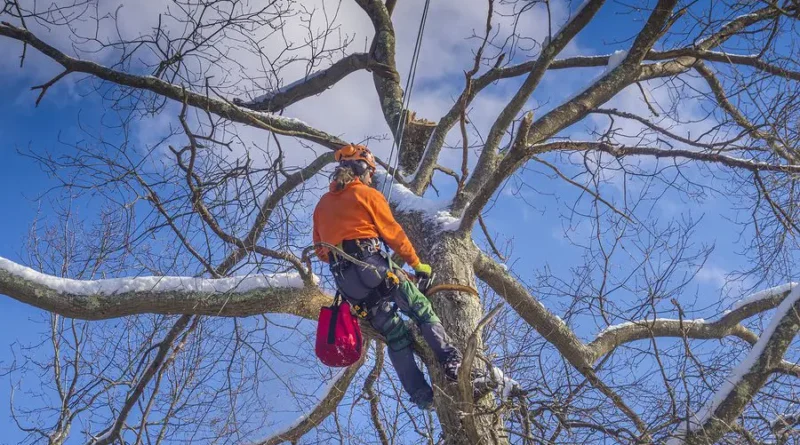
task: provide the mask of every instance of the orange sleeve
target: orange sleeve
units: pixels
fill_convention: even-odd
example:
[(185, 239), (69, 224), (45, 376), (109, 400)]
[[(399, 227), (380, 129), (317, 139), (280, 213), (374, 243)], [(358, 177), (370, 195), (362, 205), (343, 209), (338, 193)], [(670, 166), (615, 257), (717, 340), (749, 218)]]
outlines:
[(388, 203), (383, 195), (378, 191), (369, 187), (365, 187), (368, 192), (368, 210), (372, 217), (381, 238), (413, 268), (418, 265), (420, 261), (413, 246), (400, 225), (396, 221), (392, 214)]
[[(315, 246), (315, 252), (319, 259), (327, 264), (329, 261), (329, 249), (325, 247), (321, 246)], [(313, 243), (315, 244), (321, 241), (321, 238), (318, 231), (317, 223), (317, 219), (316, 212), (314, 212), (313, 221)]]

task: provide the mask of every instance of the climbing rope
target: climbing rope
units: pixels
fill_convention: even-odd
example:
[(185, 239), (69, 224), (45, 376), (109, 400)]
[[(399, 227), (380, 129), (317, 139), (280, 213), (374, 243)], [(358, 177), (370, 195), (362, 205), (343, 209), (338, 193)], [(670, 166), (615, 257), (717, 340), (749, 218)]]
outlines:
[(468, 293), (478, 298), (480, 297), (478, 291), (474, 288), (470, 286), (463, 285), (457, 284), (440, 284), (429, 288), (424, 294), (429, 297), (439, 292), (448, 291), (452, 291), (459, 292)]
[[(396, 174), (399, 163), (399, 153), (406, 127), (405, 122), (412, 94), (413, 87), (415, 80), (422, 40), (427, 19), (430, 4), (430, 0), (426, 0), (424, 6), (413, 53), (408, 77), (404, 91), (404, 96), (400, 115), (398, 119), (395, 131), (392, 146), (387, 164)], [(386, 171), (391, 179), (383, 181), (382, 194), (387, 195), (387, 202), (391, 199), (392, 190), (395, 177), (391, 171)], [(389, 184), (388, 196), (386, 192), (387, 181)], [(397, 156), (394, 158), (395, 148), (397, 148)]]

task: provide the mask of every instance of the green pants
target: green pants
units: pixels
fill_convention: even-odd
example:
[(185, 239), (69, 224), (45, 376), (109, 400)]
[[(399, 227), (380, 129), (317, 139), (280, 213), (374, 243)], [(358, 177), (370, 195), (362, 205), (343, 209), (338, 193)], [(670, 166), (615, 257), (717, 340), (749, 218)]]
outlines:
[(373, 266), (375, 270), (351, 264), (339, 273), (334, 273), (338, 287), (344, 296), (354, 302), (365, 301), (377, 289), (386, 289), (380, 300), (370, 308), (366, 318), (372, 327), (385, 337), (389, 349), (388, 353), (404, 388), (415, 402), (421, 400), (430, 400), (433, 395), (431, 388), (415, 361), (410, 334), (398, 311), (407, 315), (419, 328), (421, 333), (440, 363), (461, 359), (461, 353), (450, 341), (428, 298), (420, 292), (414, 283), (405, 278), (405, 274), (397, 273), (400, 283), (388, 289), (382, 285), (389, 271), (398, 269), (386, 255), (377, 253), (362, 260)]

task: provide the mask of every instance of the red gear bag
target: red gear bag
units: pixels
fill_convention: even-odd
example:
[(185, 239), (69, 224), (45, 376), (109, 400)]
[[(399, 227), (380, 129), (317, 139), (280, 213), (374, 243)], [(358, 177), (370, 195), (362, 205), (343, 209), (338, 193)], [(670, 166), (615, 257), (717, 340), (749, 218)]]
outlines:
[(322, 307), (319, 314), (316, 339), (315, 353), (322, 363), (331, 367), (345, 367), (353, 364), (360, 358), (362, 351), (362, 335), (358, 321), (351, 313), (350, 306), (346, 301), (342, 302), (338, 292), (331, 307)]

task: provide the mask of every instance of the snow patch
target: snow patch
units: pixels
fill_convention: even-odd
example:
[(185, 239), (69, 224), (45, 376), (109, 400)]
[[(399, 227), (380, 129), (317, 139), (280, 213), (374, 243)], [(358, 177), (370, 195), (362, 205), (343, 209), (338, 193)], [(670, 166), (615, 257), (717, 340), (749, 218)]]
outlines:
[(561, 105), (565, 104), (571, 101), (576, 97), (590, 88), (606, 76), (620, 65), (624, 61), (628, 54), (628, 50), (616, 50), (614, 53), (605, 55), (608, 59), (607, 65), (601, 73), (595, 77), (593, 79), (585, 88), (578, 90), (564, 100)]
[[(238, 276), (216, 279), (185, 277), (159, 276), (132, 277), (96, 280), (77, 280), (57, 277), (41, 273), (29, 268), (0, 257), (0, 269), (31, 282), (51, 289), (57, 292), (78, 295), (112, 295), (133, 292), (162, 292), (177, 291), (207, 293), (242, 293), (259, 288), (300, 288), (304, 286), (302, 279), (298, 273), (285, 273)], [(314, 281), (318, 282), (318, 277), (314, 276)]]
[[(431, 133), (428, 140), (425, 145), (425, 149), (422, 154), (420, 158), (422, 160), (426, 159), (427, 154), (430, 148), (432, 141), (434, 137), (437, 133), (435, 129)], [(408, 183), (412, 182), (417, 175), (422, 164), (422, 162), (419, 162), (416, 167), (414, 171), (410, 174), (403, 176), (404, 181)]]
[(628, 50), (617, 50), (610, 55), (605, 69), (602, 75), (604, 75), (616, 68), (624, 61), (628, 54)]
[(245, 108), (241, 109), (247, 112), (247, 113), (263, 117), (270, 120), (283, 123), (287, 125), (299, 126), (303, 126), (310, 127), (308, 124), (301, 120), (296, 118), (288, 117), (266, 112), (250, 110)]
[(500, 396), (502, 400), (507, 400), (515, 388), (519, 388), (522, 386), (515, 380), (505, 375), (503, 371), (498, 367), (492, 366), (491, 371), (491, 376), (481, 377), (475, 379), (474, 383), (497, 383)]
[[(418, 212), (422, 213), (430, 220), (434, 221), (442, 230), (449, 231), (453, 231), (457, 230), (461, 222), (461, 218), (454, 217), (447, 209), (452, 203), (450, 200), (436, 200), (420, 197), (414, 194), (411, 190), (395, 181), (393, 181), (390, 190), (386, 192), (391, 202), (395, 205), (398, 212)], [(388, 176), (385, 170), (379, 169), (376, 173), (377, 188), (381, 189)]]

